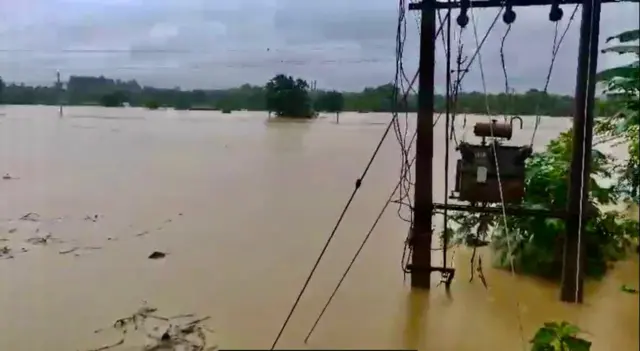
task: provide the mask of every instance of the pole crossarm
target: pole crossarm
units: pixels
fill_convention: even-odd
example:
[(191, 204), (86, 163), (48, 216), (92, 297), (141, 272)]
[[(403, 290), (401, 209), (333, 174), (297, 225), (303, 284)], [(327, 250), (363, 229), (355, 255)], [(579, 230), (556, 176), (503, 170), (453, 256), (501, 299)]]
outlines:
[[(563, 209), (559, 209), (551, 210), (545, 209), (527, 208), (519, 206), (511, 206), (505, 208), (506, 213), (511, 216), (526, 217), (524, 216), (537, 217), (563, 219), (567, 217), (567, 211)], [(502, 207), (482, 207), (469, 205), (455, 204), (450, 204), (434, 203), (433, 205), (434, 209), (439, 210), (449, 209), (449, 210), (457, 212), (481, 213), (492, 214), (502, 214)]]
[[(423, 8), (430, 7), (437, 9), (450, 9), (463, 8), (466, 6), (468, 8), (499, 8), (505, 6), (519, 7), (542, 6), (546, 6), (554, 4), (561, 5), (582, 4), (583, 0), (566, 0), (562, 1), (544, 0), (513, 0), (509, 1), (499, 0), (482, 0), (470, 1), (465, 4), (465, 1), (455, 1), (447, 2), (431, 0), (431, 1), (428, 0), (409, 4), (409, 10), (422, 10)], [(617, 3), (626, 2), (628, 1), (614, 0), (602, 0), (601, 3)]]

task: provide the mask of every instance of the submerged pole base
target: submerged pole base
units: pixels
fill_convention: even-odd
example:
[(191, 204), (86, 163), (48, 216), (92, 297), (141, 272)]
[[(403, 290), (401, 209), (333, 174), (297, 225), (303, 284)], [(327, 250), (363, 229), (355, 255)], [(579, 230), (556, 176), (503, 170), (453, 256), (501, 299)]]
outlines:
[(412, 264), (408, 264), (406, 267), (407, 271), (409, 271), (411, 275), (411, 287), (414, 288), (430, 289), (430, 274), (433, 272), (438, 272), (442, 273), (443, 277), (443, 281), (440, 283), (444, 283), (447, 290), (449, 289), (455, 275), (455, 269), (448, 267), (426, 267), (416, 266)]

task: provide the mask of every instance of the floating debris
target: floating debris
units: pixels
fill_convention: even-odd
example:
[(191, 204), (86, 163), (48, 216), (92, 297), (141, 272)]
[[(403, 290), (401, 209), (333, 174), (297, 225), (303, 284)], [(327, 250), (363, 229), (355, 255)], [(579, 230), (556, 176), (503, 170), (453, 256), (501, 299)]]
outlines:
[(59, 254), (63, 255), (66, 254), (72, 253), (78, 250), (80, 248), (78, 247), (74, 247), (68, 250), (59, 251)]
[(82, 247), (76, 246), (69, 249), (60, 251), (59, 250), (59, 254), (63, 255), (72, 253), (76, 253), (75, 256), (79, 256), (80, 255), (76, 252), (79, 250), (99, 250), (103, 248), (99, 246), (88, 246)]
[(150, 231), (142, 231), (144, 232), (137, 233), (136, 236), (138, 237), (143, 236), (150, 233), (148, 232)]
[(16, 228), (12, 228), (8, 230), (8, 234), (12, 234), (16, 232), (17, 232), (18, 229)]
[[(181, 350), (204, 351), (212, 351), (217, 350), (217, 346), (208, 346), (206, 332), (213, 333), (213, 331), (202, 324), (211, 317), (196, 318), (194, 314), (188, 314), (172, 317), (164, 317), (156, 315), (157, 308), (143, 306), (137, 312), (130, 316), (116, 320), (109, 329), (115, 329), (121, 333), (121, 338), (114, 343), (97, 348), (88, 350), (89, 351), (102, 351), (111, 349), (124, 344), (128, 333), (132, 331), (136, 331), (144, 334), (149, 339), (149, 343), (142, 349), (146, 351), (161, 350)], [(148, 320), (153, 320), (162, 322), (167, 325), (159, 326), (153, 328), (153, 334), (147, 331), (146, 324)], [(184, 319), (191, 318), (191, 320), (184, 321), (180, 323), (178, 319)], [(99, 329), (94, 332), (99, 333), (106, 329)]]
[(39, 221), (40, 217), (40, 216), (38, 213), (30, 212), (20, 217), (20, 220), (27, 221), (31, 221), (35, 222)]
[(0, 259), (11, 259), (15, 257), (12, 254), (12, 250), (11, 248), (7, 246), (2, 246), (4, 247), (0, 247)]
[(32, 237), (26, 240), (26, 242), (31, 244), (34, 245), (46, 245), (53, 242), (62, 243), (63, 241), (54, 237), (50, 233), (42, 237), (36, 236), (37, 237)]
[(84, 220), (95, 222), (97, 222), (99, 217), (99, 216), (100, 215), (96, 214), (92, 216), (88, 215), (85, 216)]
[(159, 251), (155, 251), (149, 255), (148, 258), (151, 259), (160, 259), (165, 258), (167, 254)]

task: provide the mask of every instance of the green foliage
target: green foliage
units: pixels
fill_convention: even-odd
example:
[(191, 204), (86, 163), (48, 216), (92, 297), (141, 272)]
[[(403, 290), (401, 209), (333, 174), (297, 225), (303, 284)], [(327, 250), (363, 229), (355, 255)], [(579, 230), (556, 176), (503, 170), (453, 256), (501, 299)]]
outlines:
[(580, 329), (572, 324), (565, 322), (558, 323), (556, 322), (550, 322), (543, 325), (536, 333), (530, 343), (532, 346), (530, 351), (589, 351), (591, 348), (591, 342), (579, 337)]
[(0, 76), (0, 103), (3, 103), (3, 92), (4, 94), (5, 85), (4, 81), (3, 81)]
[(114, 91), (116, 92), (109, 93), (102, 96), (100, 100), (100, 104), (104, 107), (122, 107), (125, 102), (127, 102), (127, 97), (125, 93), (121, 91)]
[(621, 44), (605, 48), (603, 52), (626, 54), (633, 54), (636, 58), (629, 64), (601, 71), (598, 75), (599, 82), (605, 85), (610, 107), (614, 112), (609, 117), (597, 121), (596, 130), (601, 136), (618, 143), (627, 143), (629, 158), (626, 162), (617, 165), (616, 172), (620, 180), (618, 185), (620, 189), (628, 198), (636, 203), (640, 203), (640, 154), (639, 150), (640, 120), (640, 56), (638, 43), (630, 43), (638, 40), (640, 36), (640, 29), (633, 29), (607, 39), (607, 43), (616, 40)]
[(314, 115), (311, 109), (311, 100), (308, 91), (309, 87), (306, 81), (281, 74), (278, 74), (267, 83), (265, 88), (266, 92), (266, 101), (267, 109), (275, 113), (279, 117), (302, 118), (310, 118)]
[[(61, 96), (65, 105), (98, 105), (104, 95), (118, 91), (126, 92), (131, 106), (144, 106), (147, 101), (152, 100), (159, 102), (161, 106), (185, 107), (189, 106), (198, 109), (221, 109), (260, 111), (267, 111), (267, 87), (245, 84), (237, 88), (212, 90), (182, 90), (178, 88), (167, 89), (142, 86), (134, 80), (128, 81), (99, 77), (71, 76), (62, 94), (56, 86), (28, 86), (21, 84), (9, 84), (4, 88), (3, 101), (7, 104), (40, 104), (57, 105)], [(486, 113), (486, 99), (491, 111), (498, 114), (537, 115), (537, 111), (540, 115), (557, 116), (573, 116), (573, 97), (549, 94), (532, 89), (526, 92), (510, 95), (502, 94), (490, 94), (485, 98), (485, 94), (480, 92), (459, 93), (457, 105), (459, 113), (480, 114)], [(375, 87), (368, 87), (359, 92), (342, 92), (344, 103), (343, 111), (376, 112), (391, 112), (394, 108), (394, 87), (391, 83)], [(611, 105), (611, 101), (607, 100), (598, 103), (598, 115), (612, 115), (616, 107)], [(411, 94), (400, 107), (410, 112), (417, 112), (417, 96)], [(445, 96), (436, 95), (434, 102), (436, 112), (443, 112), (445, 108)], [(317, 95), (320, 96), (325, 92), (317, 91)]]
[[(495, 233), (491, 238), (491, 247), (494, 252), (497, 266), (505, 268), (510, 267), (509, 257), (513, 257), (515, 269), (521, 273), (541, 276), (557, 280), (561, 271), (562, 245), (565, 231), (564, 220), (535, 217), (508, 217), (506, 231), (501, 216), (485, 215), (470, 216), (467, 214), (451, 216), (458, 224), (455, 236), (456, 240), (468, 240), (469, 236), (485, 237), (490, 227), (496, 227)], [(583, 236), (586, 247), (585, 274), (590, 277), (602, 277), (606, 272), (609, 264), (624, 257), (633, 239), (638, 237), (638, 222), (629, 219), (623, 214), (617, 211), (601, 211), (596, 206), (616, 204), (621, 196), (616, 186), (601, 186), (596, 179), (610, 178), (615, 170), (615, 159), (594, 149), (592, 157), (592, 171), (589, 190), (589, 204), (586, 210), (593, 212), (594, 216), (587, 222)], [(571, 157), (571, 131), (567, 131), (549, 143), (544, 152), (535, 153), (527, 162), (524, 205), (529, 208), (560, 209), (566, 208), (568, 189), (568, 173)]]
[(148, 100), (150, 101), (145, 102), (145, 106), (147, 109), (154, 110), (158, 109), (160, 106), (160, 105), (157, 101), (153, 100)]
[[(608, 205), (617, 205), (631, 198), (638, 204), (639, 196), (638, 185), (640, 177), (638, 148), (639, 124), (640, 70), (637, 46), (627, 44), (610, 47), (604, 52), (631, 53), (637, 58), (632, 64), (600, 72), (598, 79), (607, 86), (608, 97), (598, 105), (600, 116), (608, 116), (597, 121), (595, 132), (599, 138), (627, 144), (630, 160), (622, 162), (618, 159), (595, 150), (592, 155), (592, 165), (587, 211), (592, 215), (584, 227), (583, 238), (586, 252), (585, 273), (588, 277), (600, 277), (604, 275), (611, 263), (624, 257), (640, 231), (637, 220), (628, 219), (628, 214), (613, 210), (605, 211), (601, 209)], [(518, 272), (552, 278), (559, 278), (565, 229), (563, 220), (531, 217), (509, 217), (506, 229), (500, 216), (456, 214), (451, 219), (458, 223), (455, 233), (455, 240), (469, 242), (476, 238), (485, 239), (490, 229), (495, 228), (495, 233), (490, 239), (498, 267), (510, 268), (511, 258)], [(570, 129), (548, 144), (544, 152), (535, 153), (527, 162), (523, 205), (529, 208), (566, 209), (572, 144)], [(610, 37), (608, 41), (617, 40), (622, 44), (637, 40), (640, 35), (638, 29)], [(597, 180), (614, 179), (613, 185), (603, 186)]]
[(343, 111), (345, 103), (343, 94), (337, 91), (330, 91), (326, 92), (322, 92), (318, 95), (316, 100), (314, 106), (317, 111), (330, 112), (338, 113)]
[(176, 110), (187, 110), (191, 108), (191, 102), (186, 97), (182, 96), (178, 96), (173, 106)]

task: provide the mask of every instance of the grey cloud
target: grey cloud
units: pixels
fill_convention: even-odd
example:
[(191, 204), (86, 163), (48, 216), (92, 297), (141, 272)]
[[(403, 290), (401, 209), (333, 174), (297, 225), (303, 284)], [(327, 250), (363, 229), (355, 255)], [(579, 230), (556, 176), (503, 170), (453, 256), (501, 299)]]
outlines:
[[(318, 81), (318, 87), (358, 90), (367, 85), (385, 84), (393, 78), (397, 2), (389, 0), (333, 0), (317, 1), (295, 0), (245, 0), (223, 1), (189, 0), (121, 0), (108, 2), (95, 0), (34, 0), (19, 2), (0, 0), (0, 49), (10, 49), (0, 54), (0, 73), (6, 80), (49, 84), (59, 68), (64, 74), (101, 74), (128, 79), (136, 78), (145, 84), (206, 88), (234, 86), (247, 82), (260, 85), (276, 73), (287, 73)], [(553, 26), (547, 19), (548, 8), (516, 9), (518, 17), (505, 44), (506, 67), (511, 87), (517, 89), (542, 88), (550, 60)], [(579, 16), (578, 12), (556, 61), (550, 90), (568, 93), (574, 89)], [(482, 50), (482, 60), (487, 88), (493, 91), (504, 90), (504, 80), (500, 62), (500, 39), (506, 27), (500, 20)], [(601, 34), (603, 38), (637, 25), (638, 4), (604, 5)], [(417, 66), (419, 48), (415, 13), (409, 13), (407, 20), (408, 35), (404, 53), (406, 74), (412, 76)], [(480, 68), (475, 64), (465, 79), (464, 90), (482, 90)], [(477, 10), (478, 36), (483, 36), (497, 10)], [(438, 39), (436, 83), (441, 88), (444, 82), (443, 43)], [(473, 31), (470, 25), (463, 33), (464, 53), (470, 56), (475, 48)], [(606, 55), (600, 57), (600, 67), (606, 67), (625, 59)], [(566, 7), (564, 25), (572, 10)], [(21, 53), (11, 49), (30, 49)]]

